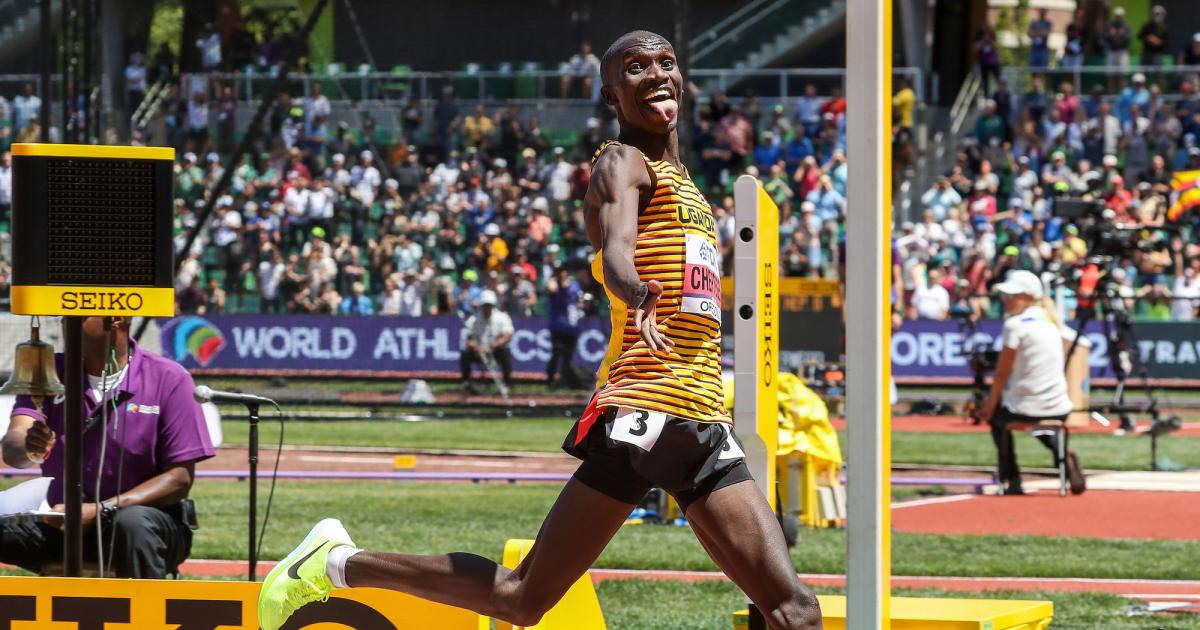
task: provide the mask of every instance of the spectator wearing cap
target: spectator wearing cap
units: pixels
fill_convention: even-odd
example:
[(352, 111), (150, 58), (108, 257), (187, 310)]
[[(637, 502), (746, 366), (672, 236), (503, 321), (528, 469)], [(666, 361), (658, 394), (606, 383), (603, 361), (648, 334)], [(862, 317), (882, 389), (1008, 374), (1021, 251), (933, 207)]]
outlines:
[(382, 178), (379, 170), (374, 165), (374, 154), (369, 150), (363, 150), (359, 157), (359, 163), (351, 171), (351, 184), (359, 201), (364, 207), (369, 207), (373, 204), (382, 183)]
[(399, 288), (399, 313), (405, 316), (418, 317), (424, 314), (430, 284), (421, 277), (415, 269), (401, 273), (401, 282)]
[[(1192, 36), (1187, 46), (1182, 49), (1178, 56), (1179, 64), (1185, 66), (1200, 66), (1200, 32), (1196, 32)], [(1194, 74), (1192, 81), (1195, 81)]]
[(504, 261), (508, 258), (510, 251), (509, 245), (502, 236), (500, 228), (496, 223), (488, 223), (480, 235), (476, 246), (475, 253), (480, 259), (485, 261), (485, 267), (487, 271), (499, 271), (503, 266)]
[(458, 313), (464, 319), (476, 313), (482, 289), (477, 285), (478, 273), (475, 269), (466, 269), (461, 274), (459, 283), (452, 296), (452, 305)]
[(499, 369), (501, 374), (493, 374), (493, 377), (501, 377), (506, 384), (511, 383), (512, 363), (508, 345), (514, 333), (513, 323), (509, 315), (498, 308), (497, 295), (492, 291), (486, 290), (481, 292), (479, 299), (479, 312), (467, 317), (464, 327), (466, 331), (466, 346), (460, 355), (460, 364), (463, 387), (473, 394), (478, 392), (471, 380), (473, 364), (482, 363), (490, 370)]
[(1117, 114), (1122, 124), (1128, 124), (1134, 117), (1132, 107), (1136, 105), (1141, 111), (1145, 111), (1151, 99), (1151, 93), (1147, 87), (1145, 74), (1139, 72), (1132, 75), (1131, 84), (1122, 89), (1117, 101)]
[(183, 154), (182, 162), (176, 172), (176, 183), (181, 197), (190, 203), (199, 199), (204, 189), (204, 170), (197, 164), (198, 158), (196, 154), (190, 151)]
[[(1005, 494), (1023, 494), (1021, 477), (1015, 454), (1010, 427), (1013, 423), (1064, 422), (1072, 409), (1064, 369), (1064, 331), (1051, 312), (1042, 307), (1043, 287), (1037, 276), (1027, 271), (1012, 271), (996, 288), (1004, 304), (1006, 316), (1002, 334), (1002, 348), (993, 381), (991, 394), (977, 412), (977, 418), (990, 423), (998, 455), (999, 475)], [(1086, 490), (1086, 482), (1074, 452), (1067, 449), (1066, 464), (1072, 493), (1078, 494)], [(1058, 458), (1057, 432), (1035, 430), (1034, 435)]]
[(553, 162), (546, 171), (544, 185), (552, 201), (565, 202), (569, 200), (571, 195), (571, 178), (574, 168), (565, 158), (564, 149), (556, 146), (553, 150)]
[(1011, 199), (1020, 199), (1027, 204), (1033, 204), (1034, 190), (1039, 187), (1039, 179), (1037, 173), (1030, 168), (1030, 157), (1022, 155), (1015, 159), (1016, 167), (1012, 177), (1011, 190)]
[(1155, 5), (1151, 11), (1151, 18), (1139, 30), (1137, 36), (1142, 45), (1142, 50), (1140, 60), (1140, 65), (1151, 66), (1162, 65), (1164, 58), (1168, 55), (1169, 30), (1166, 21), (1166, 9), (1160, 5)]
[(549, 215), (549, 202), (543, 197), (537, 197), (530, 204), (531, 215), (528, 226), (528, 235), (533, 242), (537, 243), (540, 248), (548, 244), (554, 229), (554, 224)]

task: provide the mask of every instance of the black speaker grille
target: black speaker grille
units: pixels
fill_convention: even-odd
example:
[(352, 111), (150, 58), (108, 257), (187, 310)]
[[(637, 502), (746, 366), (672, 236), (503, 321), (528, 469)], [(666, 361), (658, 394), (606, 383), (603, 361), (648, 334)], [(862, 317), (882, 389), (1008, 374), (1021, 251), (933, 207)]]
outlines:
[(154, 166), (148, 161), (114, 159), (52, 158), (47, 161), (48, 235), (48, 281), (53, 284), (117, 286), (153, 286), (155, 278), (155, 199)]

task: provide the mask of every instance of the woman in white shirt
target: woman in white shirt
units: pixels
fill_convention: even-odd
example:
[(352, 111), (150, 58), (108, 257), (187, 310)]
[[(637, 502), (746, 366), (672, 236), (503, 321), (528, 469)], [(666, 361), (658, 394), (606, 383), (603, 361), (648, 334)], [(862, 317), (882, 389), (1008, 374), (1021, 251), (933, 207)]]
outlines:
[[(1054, 318), (1040, 304), (1044, 294), (1042, 283), (1034, 273), (1014, 269), (995, 289), (1001, 296), (1006, 314), (1002, 336), (1003, 346), (993, 380), (991, 395), (978, 411), (980, 419), (990, 422), (998, 453), (999, 475), (1005, 494), (1022, 494), (1020, 471), (1017, 463), (1009, 424), (1015, 423), (1034, 423), (1044, 420), (1065, 421), (1073, 406), (1068, 394), (1062, 331)], [(1086, 489), (1086, 482), (1073, 451), (1067, 450), (1066, 461), (1071, 491), (1077, 495)], [(1057, 457), (1057, 435), (1052, 432), (1034, 435)]]

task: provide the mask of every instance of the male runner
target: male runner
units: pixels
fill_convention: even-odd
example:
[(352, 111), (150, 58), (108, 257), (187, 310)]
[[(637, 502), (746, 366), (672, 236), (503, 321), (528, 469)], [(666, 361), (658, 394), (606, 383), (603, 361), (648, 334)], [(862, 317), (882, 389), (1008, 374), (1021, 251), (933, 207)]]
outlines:
[(676, 498), (702, 545), (723, 571), (751, 598), (773, 628), (822, 628), (818, 600), (801, 584), (793, 568), (776, 517), (748, 473), (722, 404), (719, 272), (713, 215), (680, 162), (676, 124), (684, 84), (671, 44), (659, 35), (637, 30), (619, 37), (602, 59), (603, 99), (617, 111), (621, 137), (600, 149), (585, 200), (588, 234), (598, 253), (592, 271), (604, 284), (612, 302), (613, 334), (600, 374), (599, 391), (568, 437), (564, 449), (584, 460), (550, 511), (527, 558), (513, 571), (481, 557), (464, 553), (430, 556), (370, 552), (357, 549), (339, 522), (330, 518), (317, 524), (305, 540), (266, 577), (259, 599), (259, 620), (264, 630), (276, 630), (299, 606), (327, 598), (333, 588), (377, 586), (468, 609), (521, 626), (534, 625), (592, 564), (649, 488), (662, 487)]

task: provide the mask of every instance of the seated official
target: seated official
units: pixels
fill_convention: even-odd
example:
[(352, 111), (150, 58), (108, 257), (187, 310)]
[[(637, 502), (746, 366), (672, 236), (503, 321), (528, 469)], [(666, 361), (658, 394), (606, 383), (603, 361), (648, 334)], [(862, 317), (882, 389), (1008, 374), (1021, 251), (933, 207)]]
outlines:
[(497, 308), (497, 296), (492, 290), (484, 290), (480, 295), (479, 312), (469, 317), (464, 324), (466, 331), (466, 348), (461, 352), (460, 363), (463, 387), (474, 394), (477, 390), (471, 380), (472, 364), (481, 363), (490, 370), (499, 369), (506, 385), (511, 383), (512, 363), (508, 345), (514, 333), (514, 329), (511, 316)]
[[(128, 337), (128, 319), (113, 317), (110, 332), (104, 329), (104, 318), (90, 317), (83, 322), (83, 353), (86, 378), (83, 390), (83, 488), (84, 562), (98, 561), (96, 525), (102, 525), (105, 566), (119, 578), (162, 578), (175, 570), (190, 553), (195, 515), (188, 496), (194, 477), (195, 463), (215, 455), (201, 408), (193, 398), (194, 386), (191, 376), (177, 363), (138, 348)], [(19, 396), (2, 442), (3, 461), (13, 468), (30, 468), (36, 459), (44, 458), (41, 475), (54, 478), (46, 498), (55, 511), (64, 511), (64, 450), (59, 438), (64, 432), (64, 400), (44, 399), (44, 413), (39, 413), (28, 397)], [(63, 560), (63, 518), (50, 520), (14, 519), (0, 521), (0, 560), (35, 572)], [(108, 408), (107, 444), (102, 462), (100, 456), (103, 432), (102, 409)], [(57, 360), (58, 375), (64, 378), (62, 355)], [(97, 475), (100, 479), (100, 496), (95, 495)]]
[[(1006, 494), (1024, 494), (1009, 425), (1016, 423), (1036, 423), (1047, 420), (1064, 422), (1072, 410), (1066, 377), (1062, 330), (1052, 314), (1040, 305), (1044, 294), (1041, 280), (1028, 270), (1009, 271), (1005, 281), (995, 286), (1004, 304), (1006, 316), (1002, 334), (1002, 347), (993, 381), (991, 394), (978, 411), (979, 419), (990, 422), (997, 450), (1000, 481)], [(1066, 463), (1071, 492), (1078, 494), (1086, 490), (1086, 482), (1073, 451), (1067, 450)], [(1055, 456), (1057, 467), (1057, 434), (1053, 431), (1035, 429), (1033, 433)]]

